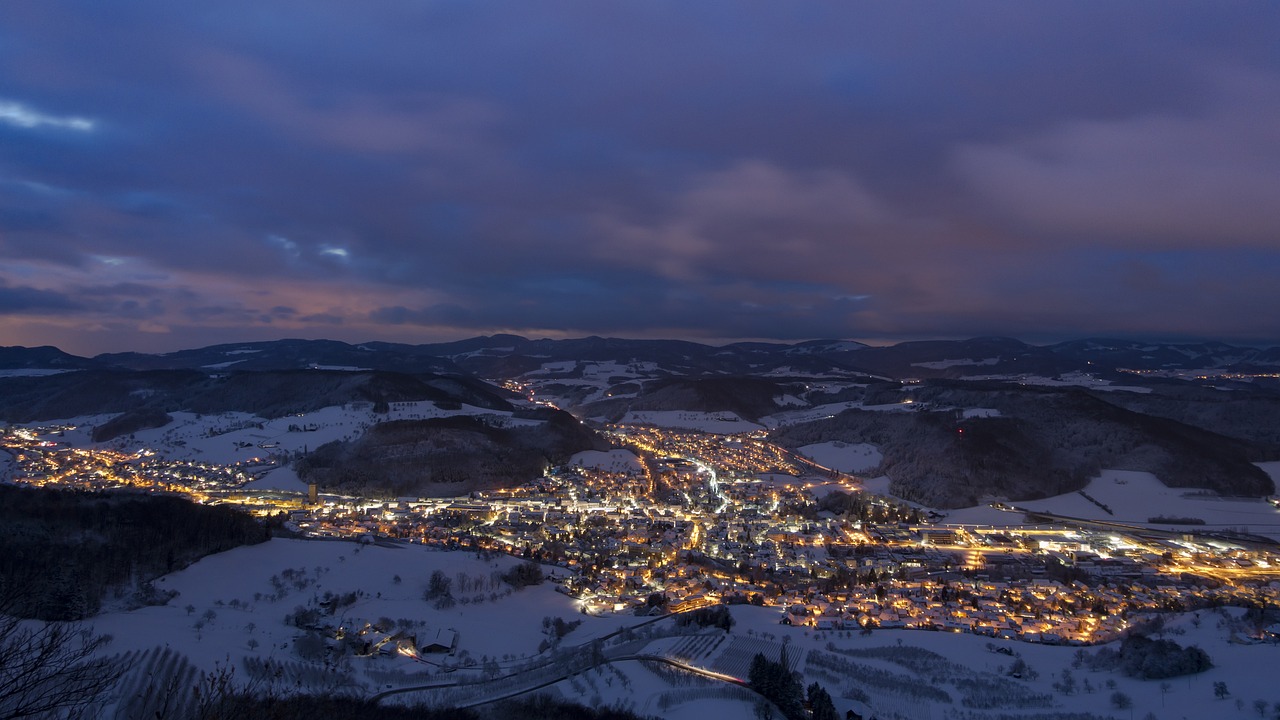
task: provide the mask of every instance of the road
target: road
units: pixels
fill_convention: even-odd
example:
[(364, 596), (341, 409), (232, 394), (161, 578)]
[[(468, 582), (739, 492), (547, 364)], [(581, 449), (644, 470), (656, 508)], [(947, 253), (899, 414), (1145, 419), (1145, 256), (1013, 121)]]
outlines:
[(1178, 540), (1185, 536), (1231, 542), (1250, 548), (1274, 551), (1280, 543), (1265, 537), (1259, 536), (1238, 537), (1197, 530), (1192, 526), (1174, 531), (1169, 531), (1151, 528), (1141, 525), (1108, 521), (1078, 518), (1013, 506), (1005, 506), (1004, 510), (1043, 518), (1058, 524), (1116, 532), (1142, 537)]
[[(524, 670), (518, 671), (486, 681), (468, 682), (461, 679), (446, 683), (439, 683), (386, 690), (373, 695), (370, 699), (375, 704), (389, 696), (414, 692), (452, 687), (465, 688), (488, 684), (494, 684), (516, 679), (523, 675), (535, 673), (552, 667), (556, 661), (549, 660), (543, 664)], [(676, 617), (680, 613), (673, 613), (666, 615), (658, 616), (618, 630), (585, 643), (567, 649), (566, 656), (590, 656), (593, 643), (604, 643), (625, 633), (630, 632), (664, 620)], [(595, 666), (593, 665), (575, 670), (546, 684), (551, 684)], [(537, 687), (521, 690), (517, 695), (545, 685), (540, 683)], [(622, 658), (606, 658), (605, 662), (620, 659)]]
[[(539, 678), (536, 683), (507, 690), (502, 690), (497, 694), (463, 702), (452, 706), (459, 709), (479, 706), (514, 698), (545, 688), (595, 668), (608, 664), (631, 661), (648, 661), (657, 662), (713, 680), (732, 684), (749, 689), (747, 683), (737, 678), (687, 664), (662, 655), (642, 654), (627, 654), (618, 656), (605, 658), (599, 662), (580, 667), (565, 670), (547, 678)], [(372, 697), (371, 701), (375, 704), (392, 695), (424, 690), (451, 688), (479, 689), (480, 685), (493, 684), (510, 679), (509, 676), (486, 683), (454, 684), (440, 684), (385, 691)]]

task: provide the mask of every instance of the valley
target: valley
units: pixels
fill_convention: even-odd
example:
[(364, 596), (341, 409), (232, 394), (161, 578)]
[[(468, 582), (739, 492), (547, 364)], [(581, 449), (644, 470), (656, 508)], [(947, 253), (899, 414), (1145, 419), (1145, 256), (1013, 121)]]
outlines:
[[(273, 417), (246, 411), (195, 412), (170, 404), (157, 425), (106, 436), (96, 429), (120, 415), (112, 412), (11, 425), (2, 432), (10, 485), (181, 496), (202, 504), (240, 508), (272, 526), (276, 540), (207, 557), (179, 573), (152, 579), (159, 592), (177, 594), (164, 605), (137, 608), (106, 597), (103, 612), (85, 620), (112, 637), (111, 652), (135, 654), (179, 674), (218, 672), (222, 662), (314, 692), (389, 703), (479, 706), (534, 690), (671, 718), (711, 707), (753, 709), (760, 699), (743, 686), (752, 655), (788, 651), (797, 671), (830, 689), (838, 711), (885, 718), (948, 717), (1107, 717), (1108, 699), (1079, 689), (1073, 648), (1112, 647), (1167, 620), (1215, 647), (1214, 659), (1265, 651), (1280, 609), (1280, 509), (1263, 497), (1232, 497), (1231, 488), (1275, 487), (1265, 440), (1220, 436), (1164, 418), (1151, 420), (1096, 396), (1168, 394), (1162, 387), (1111, 386), (1091, 375), (1060, 379), (1066, 390), (1018, 378), (892, 381), (838, 373), (755, 378), (742, 388), (735, 377), (660, 379), (662, 362), (549, 363), (493, 383), (483, 407), (454, 399), (405, 399), (384, 389), (419, 387), (390, 377), (346, 402)], [(442, 439), (464, 428), (521, 451), (532, 465), (478, 485), (415, 481), (392, 492), (342, 484), (313, 470), (341, 461), (372, 477), (443, 461), (446, 446), (491, 455), (481, 439)], [(948, 661), (974, 667), (949, 691), (918, 693), (907, 665), (874, 659), (902, 644), (941, 669)], [(1038, 678), (1011, 674), (995, 656), (976, 663), (974, 642), (1044, 659)], [(927, 501), (956, 495), (919, 493), (911, 468), (924, 468), (940, 487), (969, 485), (969, 505)], [(1202, 462), (1201, 485), (1170, 487), (1162, 463)], [(1166, 696), (1140, 681), (1107, 678), (1153, 713)], [(691, 629), (682, 619), (728, 607), (736, 630)], [(548, 440), (547, 428), (569, 416), (561, 408), (577, 413), (578, 447)], [(1075, 454), (1028, 450), (1034, 437), (1057, 437)], [(965, 694), (973, 682), (988, 688), (996, 704)], [(994, 367), (942, 360), (939, 369)], [(1000, 453), (1027, 464), (1011, 475)], [(152, 639), (159, 635), (171, 643), (162, 658)], [(457, 383), (474, 396), (482, 387), (465, 378)], [(1243, 387), (1264, 406), (1269, 391)], [(536, 444), (513, 440), (514, 432), (534, 433)], [(285, 391), (271, 406), (296, 403)], [(1006, 479), (977, 486), (973, 477)], [(1198, 688), (1216, 673), (1195, 675)]]

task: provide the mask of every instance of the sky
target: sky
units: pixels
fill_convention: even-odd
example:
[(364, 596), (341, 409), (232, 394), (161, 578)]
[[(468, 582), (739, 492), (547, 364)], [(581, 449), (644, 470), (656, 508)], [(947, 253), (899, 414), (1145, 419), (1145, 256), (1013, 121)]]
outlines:
[(218, 343), (293, 337), (430, 342), (505, 331), (541, 338), (602, 335), (704, 340), (846, 338), (874, 341), (1004, 335), (1039, 341), (1095, 336), (1280, 343), (1280, 4), (1272, 2), (825, 2), (679, 1), (243, 0), (10, 0), (0, 4), (0, 345), (55, 345), (80, 354), (127, 350), (159, 352)]

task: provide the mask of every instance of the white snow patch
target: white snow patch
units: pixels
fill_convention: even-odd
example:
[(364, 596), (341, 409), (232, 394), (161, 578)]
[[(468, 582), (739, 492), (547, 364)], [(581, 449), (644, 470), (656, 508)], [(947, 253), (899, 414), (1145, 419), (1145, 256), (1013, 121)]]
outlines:
[(802, 410), (786, 411), (763, 417), (760, 422), (767, 427), (772, 428), (831, 418), (843, 411), (862, 406), (856, 400), (815, 406)]
[(808, 445), (798, 448), (799, 453), (825, 467), (847, 473), (858, 473), (873, 469), (883, 462), (883, 455), (876, 446), (864, 443), (846, 443), (839, 440)]
[(263, 477), (245, 484), (243, 489), (252, 490), (275, 490), (304, 493), (308, 491), (308, 484), (302, 481), (291, 466), (282, 466), (267, 472)]
[(762, 425), (747, 421), (731, 412), (663, 411), (629, 411), (619, 424), (651, 425), (661, 427), (695, 430), (719, 434), (733, 434), (763, 429)]
[(600, 451), (590, 450), (577, 453), (570, 458), (569, 465), (591, 468), (613, 472), (643, 472), (644, 468), (637, 456), (629, 450), (621, 449), (606, 451)]
[(893, 497), (890, 489), (891, 479), (887, 476), (878, 476), (880, 477), (862, 479), (861, 482), (862, 487), (866, 492), (887, 497)]
[(1084, 488), (1084, 492), (1112, 510), (1112, 515), (1078, 493), (1069, 493), (1040, 500), (1016, 502), (1017, 506), (1085, 519), (1144, 524), (1152, 517), (1192, 517), (1204, 520), (1206, 524), (1197, 526), (1158, 524), (1151, 525), (1164, 529), (1190, 529), (1221, 530), (1227, 528), (1247, 528), (1249, 532), (1280, 539), (1280, 509), (1258, 499), (1223, 498), (1191, 488), (1169, 488), (1151, 473), (1110, 469), (1104, 471)]

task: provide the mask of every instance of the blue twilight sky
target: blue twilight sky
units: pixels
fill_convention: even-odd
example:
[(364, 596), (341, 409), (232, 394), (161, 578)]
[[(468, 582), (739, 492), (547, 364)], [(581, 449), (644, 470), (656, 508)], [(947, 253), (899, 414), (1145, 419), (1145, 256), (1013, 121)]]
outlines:
[(503, 331), (540, 336), (599, 334), (700, 339), (844, 337), (877, 340), (1002, 334), (1036, 340), (1103, 335), (1275, 342), (1280, 334), (1280, 9), (1276, 2), (839, 2), (336, 0), (10, 0), (0, 4), (0, 345), (52, 343), (81, 354), (126, 349), (161, 351), (217, 342), (288, 337), (421, 342)]

